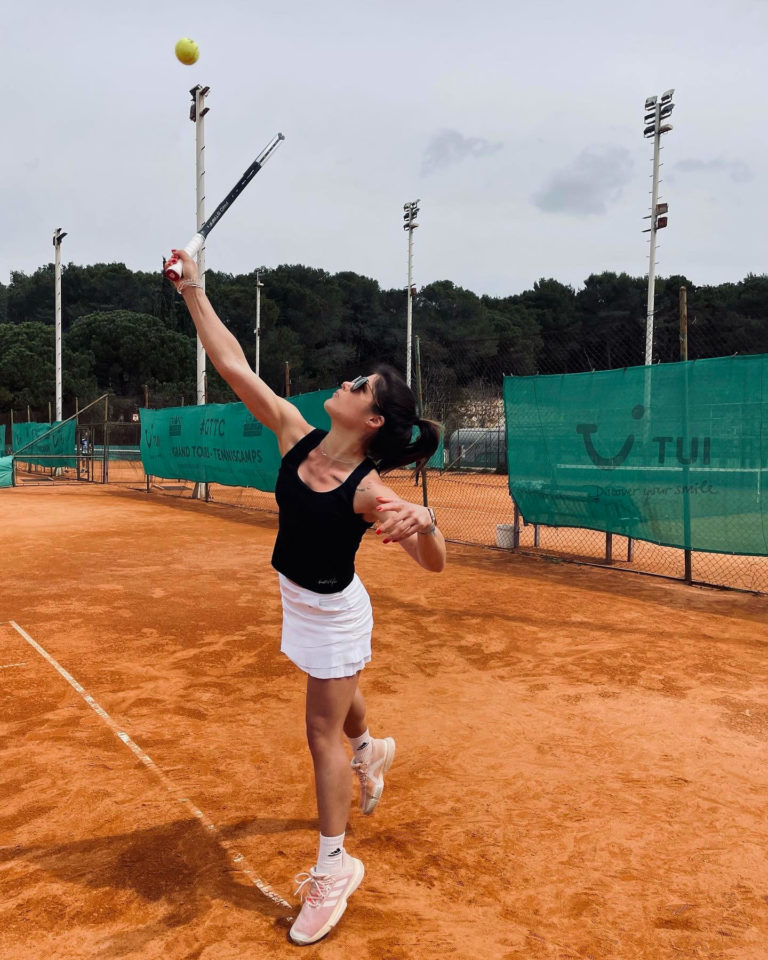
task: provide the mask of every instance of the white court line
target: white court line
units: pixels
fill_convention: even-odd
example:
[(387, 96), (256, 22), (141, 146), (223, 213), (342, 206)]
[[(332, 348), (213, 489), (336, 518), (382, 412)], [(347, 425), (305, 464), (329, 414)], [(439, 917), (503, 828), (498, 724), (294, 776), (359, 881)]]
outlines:
[(226, 840), (212, 821), (194, 804), (187, 798), (180, 795), (181, 791), (173, 783), (156, 765), (152, 760), (112, 719), (84, 688), (24, 630), (13, 619), (8, 622), (80, 695), (85, 701), (105, 722), (116, 735), (160, 781), (169, 793), (200, 821), (204, 828), (214, 835), (226, 852), (235, 866), (236, 870), (245, 876), (268, 898), (278, 905), (291, 909), (291, 905), (286, 901), (268, 884), (259, 877), (246, 861), (245, 857)]
[(8, 669), (14, 667), (18, 667), (26, 665), (26, 662), (20, 662), (16, 663), (11, 663), (3, 665), (0, 665), (0, 670)]

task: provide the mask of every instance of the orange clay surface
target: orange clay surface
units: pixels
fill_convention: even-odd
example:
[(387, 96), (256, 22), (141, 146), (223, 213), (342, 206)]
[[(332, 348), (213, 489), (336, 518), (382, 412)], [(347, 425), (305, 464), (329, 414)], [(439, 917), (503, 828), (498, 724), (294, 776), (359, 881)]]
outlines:
[[(347, 846), (366, 863), (366, 876), (338, 927), (321, 944), (299, 949), (286, 940), (290, 911), (267, 898), (253, 882), (255, 877), (292, 903), (292, 876), (315, 862), (316, 828), (311, 765), (303, 737), (303, 678), (279, 652), (279, 595), (269, 560), (276, 523), (271, 516), (110, 488), (62, 487), (0, 490), (0, 845), (0, 954), (4, 960), (135, 958), (222, 960), (314, 956), (338, 960), (657, 958), (764, 960), (768, 947), (768, 791), (767, 600), (762, 598), (452, 545), (448, 568), (438, 577), (419, 570), (400, 548), (365, 538), (357, 566), (375, 604), (374, 659), (362, 676), (373, 734), (395, 736), (398, 752), (378, 810), (368, 819), (351, 807)], [(156, 766), (145, 764), (9, 622), (13, 620), (50, 654)]]

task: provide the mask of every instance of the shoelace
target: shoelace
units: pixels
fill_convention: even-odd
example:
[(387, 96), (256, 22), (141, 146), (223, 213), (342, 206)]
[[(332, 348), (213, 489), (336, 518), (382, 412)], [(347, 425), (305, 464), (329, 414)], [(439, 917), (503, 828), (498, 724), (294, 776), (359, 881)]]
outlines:
[(331, 888), (333, 878), (329, 875), (316, 874), (312, 867), (309, 872), (301, 873), (295, 876), (294, 881), (298, 886), (293, 895), (299, 897), (311, 907), (320, 907)]
[(352, 767), (359, 779), (362, 788), (365, 788), (367, 783), (368, 778), (369, 762), (367, 761), (353, 761)]

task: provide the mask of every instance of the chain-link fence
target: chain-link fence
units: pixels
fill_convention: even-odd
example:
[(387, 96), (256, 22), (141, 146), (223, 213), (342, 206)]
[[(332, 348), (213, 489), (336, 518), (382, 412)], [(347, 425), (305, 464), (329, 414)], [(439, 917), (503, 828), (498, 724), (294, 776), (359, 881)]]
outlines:
[[(515, 470), (515, 451), (506, 449), (503, 379), (508, 375), (557, 374), (642, 365), (645, 320), (637, 303), (633, 307), (635, 319), (628, 322), (629, 312), (599, 314), (599, 291), (591, 291), (597, 302), (594, 322), (586, 336), (584, 326), (553, 311), (550, 322), (539, 325), (536, 335), (501, 338), (490, 336), (449, 341), (424, 335), (420, 340), (420, 371), (424, 415), (444, 424), (444, 464), (417, 478), (405, 470), (388, 475), (387, 482), (403, 497), (417, 501), (426, 496), (438, 515), (441, 528), (449, 540), (523, 552), (560, 561), (574, 561), (728, 587), (768, 593), (768, 557), (692, 552), (578, 527), (553, 527), (527, 523), (510, 496), (507, 469)], [(77, 415), (78, 435), (84, 454), (77, 479), (123, 484), (162, 495), (190, 497), (201, 492), (192, 481), (146, 478), (139, 459), (139, 407), (157, 408), (195, 404), (194, 385), (176, 383), (129, 398), (110, 397)], [(739, 351), (738, 336), (709, 321), (697, 323), (694, 315), (687, 331), (687, 348), (690, 359), (732, 354)], [(671, 293), (658, 309), (654, 361), (673, 362), (681, 357), (681, 332)], [(208, 499), (244, 508), (275, 511), (274, 495), (253, 489), (210, 484), (203, 489)], [(235, 398), (215, 375), (209, 378), (208, 401), (224, 403)], [(50, 410), (13, 411), (14, 420), (49, 420)], [(302, 393), (302, 383), (286, 378), (286, 392)], [(40, 469), (32, 469), (21, 482), (42, 482)], [(0, 416), (10, 443), (9, 413)], [(312, 388), (331, 385), (312, 383)]]
[[(446, 536), (459, 541), (512, 549), (553, 559), (597, 564), (702, 583), (768, 593), (768, 557), (688, 551), (577, 527), (554, 527), (527, 523), (511, 499), (506, 467), (514, 474), (516, 451), (506, 449), (503, 378), (510, 375), (557, 374), (636, 366), (643, 364), (645, 318), (640, 319), (620, 338), (611, 338), (608, 323), (602, 339), (578, 337), (576, 324), (551, 325), (532, 351), (520, 352), (519, 345), (507, 344), (497, 338), (469, 339), (452, 342), (423, 340), (420, 345), (425, 414), (445, 424), (445, 470), (429, 472), (427, 480), (430, 505), (439, 513)], [(657, 362), (678, 362), (683, 348), (691, 359), (729, 355), (738, 351), (738, 345), (714, 324), (683, 326), (670, 301), (659, 312), (653, 359)], [(398, 478), (399, 488), (405, 494), (406, 478)]]

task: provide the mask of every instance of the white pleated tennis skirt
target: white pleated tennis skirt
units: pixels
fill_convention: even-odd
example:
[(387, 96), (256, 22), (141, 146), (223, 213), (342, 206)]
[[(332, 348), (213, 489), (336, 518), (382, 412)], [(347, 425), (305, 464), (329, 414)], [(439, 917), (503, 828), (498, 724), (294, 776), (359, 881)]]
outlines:
[(373, 625), (372, 607), (368, 593), (357, 575), (345, 589), (336, 593), (320, 594), (302, 587), (278, 572), (282, 600), (283, 616), (281, 651), (303, 671), (318, 679), (327, 679), (351, 676), (360, 671), (371, 658), (371, 636)]

